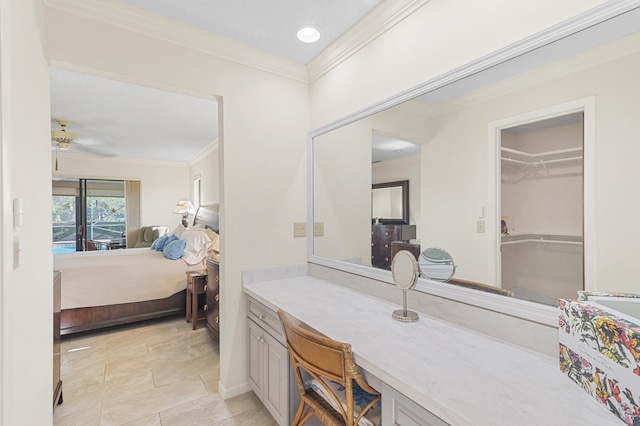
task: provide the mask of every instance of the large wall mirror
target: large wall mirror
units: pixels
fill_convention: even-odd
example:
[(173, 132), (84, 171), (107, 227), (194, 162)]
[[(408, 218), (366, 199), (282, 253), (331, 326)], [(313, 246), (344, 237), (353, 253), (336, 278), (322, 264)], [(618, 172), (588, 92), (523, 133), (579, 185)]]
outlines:
[[(624, 6), (607, 4), (593, 12), (426, 83), (414, 89), (310, 133), (310, 222), (324, 222), (324, 235), (309, 240), (309, 261), (392, 283), (390, 272), (371, 267), (371, 185), (385, 181), (410, 181), (410, 225), (416, 226), (416, 238), (423, 248), (440, 246), (456, 259), (455, 278), (488, 286), (508, 287), (512, 274), (502, 270), (521, 257), (517, 249), (537, 253), (535, 262), (552, 261), (547, 267), (536, 262), (516, 276), (532, 276), (542, 269), (561, 271), (572, 258), (585, 262), (558, 273), (558, 280), (578, 279), (578, 289), (594, 290), (596, 257), (604, 259), (608, 253), (596, 247), (595, 211), (602, 211), (607, 193), (596, 201), (593, 195), (597, 151), (597, 167), (608, 167), (603, 163), (613, 161), (599, 144), (607, 143), (610, 149), (627, 149), (640, 131), (634, 114), (640, 94), (640, 9), (637, 2), (623, 10), (616, 9)], [(421, 278), (416, 290), (440, 295), (554, 325), (557, 298), (575, 296), (576, 287), (560, 291), (558, 286), (539, 290), (545, 298), (527, 297), (473, 296), (450, 285)], [(542, 201), (532, 195), (530, 199), (514, 201), (506, 194), (534, 192), (534, 185), (546, 185), (545, 193), (555, 193), (557, 187), (577, 187), (579, 192), (567, 197), (575, 201), (569, 209), (555, 210), (559, 200)], [(374, 139), (382, 133), (408, 143), (405, 156), (397, 145), (394, 157), (384, 161), (375, 160)], [(575, 139), (555, 148), (542, 143), (529, 150), (536, 137), (549, 141), (552, 121), (556, 132)], [(532, 211), (553, 211), (549, 218), (533, 219), (524, 213)], [(508, 216), (510, 240), (501, 235), (501, 218)], [(507, 128), (501, 124), (518, 115), (523, 123)], [(508, 262), (502, 261), (501, 252), (507, 246), (513, 255)], [(501, 176), (501, 168), (514, 171), (509, 177)], [(549, 122), (533, 112), (547, 111)], [(533, 171), (519, 172), (529, 164)], [(544, 180), (561, 174), (557, 181)]]

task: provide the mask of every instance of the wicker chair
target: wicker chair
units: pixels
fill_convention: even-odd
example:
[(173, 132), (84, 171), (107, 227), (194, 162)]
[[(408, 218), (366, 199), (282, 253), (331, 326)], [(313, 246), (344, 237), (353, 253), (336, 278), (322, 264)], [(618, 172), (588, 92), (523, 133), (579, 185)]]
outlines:
[[(284, 331), (298, 388), (300, 392), (301, 401), (291, 426), (301, 425), (315, 415), (325, 426), (349, 426), (369, 424), (379, 425), (379, 418), (372, 416), (379, 410), (381, 397), (379, 392), (369, 386), (354, 363), (350, 344), (336, 341), (310, 331), (295, 324), (283, 311), (279, 309), (278, 313)], [(354, 397), (354, 390), (357, 394), (357, 403)], [(355, 406), (360, 402), (360, 407)]]

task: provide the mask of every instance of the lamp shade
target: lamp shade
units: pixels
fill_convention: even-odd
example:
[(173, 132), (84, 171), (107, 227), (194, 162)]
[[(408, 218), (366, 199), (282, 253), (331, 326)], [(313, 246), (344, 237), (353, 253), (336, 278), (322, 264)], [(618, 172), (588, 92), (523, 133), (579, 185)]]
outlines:
[(173, 212), (173, 213), (178, 214), (195, 214), (196, 212), (195, 206), (188, 200), (180, 200), (177, 204)]

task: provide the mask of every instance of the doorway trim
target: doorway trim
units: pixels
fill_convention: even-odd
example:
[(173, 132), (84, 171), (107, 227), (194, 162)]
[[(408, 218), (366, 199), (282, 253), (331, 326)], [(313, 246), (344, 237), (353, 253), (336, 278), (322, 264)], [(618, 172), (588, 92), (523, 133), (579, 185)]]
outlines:
[[(588, 291), (595, 291), (596, 269), (596, 207), (595, 180), (595, 96), (586, 97), (494, 121), (488, 124), (488, 173), (489, 177), (488, 194), (494, 194), (493, 198), (496, 202), (490, 207), (489, 218), (497, 218), (501, 209), (501, 164), (500, 159), (501, 133), (504, 129), (574, 113), (583, 112), (584, 116), (583, 130), (583, 250), (584, 289)], [(491, 279), (497, 286), (501, 287), (501, 236), (497, 221), (495, 227), (489, 226), (488, 229), (495, 229), (494, 235), (488, 239), (488, 252), (493, 254), (495, 262), (488, 262), (491, 268), (488, 272)]]

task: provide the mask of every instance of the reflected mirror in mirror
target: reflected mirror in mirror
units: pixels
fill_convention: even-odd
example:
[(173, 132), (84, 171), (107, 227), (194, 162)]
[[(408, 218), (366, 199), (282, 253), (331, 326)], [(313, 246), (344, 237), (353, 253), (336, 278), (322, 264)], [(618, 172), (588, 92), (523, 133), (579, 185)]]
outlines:
[(449, 253), (439, 248), (427, 248), (421, 252), (418, 261), (419, 269), (422, 276), (429, 279), (442, 282), (447, 282), (453, 277), (456, 267), (452, 258)]
[(418, 321), (419, 317), (417, 313), (407, 309), (407, 291), (414, 288), (417, 283), (419, 274), (417, 261), (412, 253), (406, 250), (400, 250), (394, 257), (392, 261), (391, 268), (394, 284), (403, 290), (403, 309), (394, 311), (391, 316), (397, 320), (403, 322), (414, 322)]
[[(425, 91), (415, 90), (413, 99), (405, 93), (397, 98), (399, 103), (387, 102), (312, 133), (312, 220), (324, 223), (324, 236), (313, 237), (309, 260), (392, 283), (383, 270), (372, 267), (372, 184), (409, 180), (410, 223), (416, 230), (414, 238), (437, 247), (446, 247), (459, 265), (455, 279), (485, 284), (497, 289), (512, 290), (517, 286), (512, 278), (519, 276), (528, 287), (514, 296), (542, 305), (566, 296), (559, 291), (576, 273), (584, 290), (594, 290), (596, 256), (606, 261), (610, 256), (605, 247), (617, 247), (616, 240), (625, 234), (620, 214), (630, 223), (637, 208), (613, 209), (632, 187), (625, 181), (606, 180), (619, 168), (614, 158), (636, 158), (634, 139), (640, 131), (640, 125), (633, 112), (640, 94), (637, 76), (640, 71), (640, 9), (634, 9), (538, 48), (472, 73), (454, 82), (441, 77), (425, 83)], [(582, 114), (585, 122), (564, 124), (551, 128), (524, 129), (517, 123), (493, 133), (487, 130), (494, 123), (575, 103), (592, 98), (595, 105), (574, 107), (572, 111), (558, 110), (552, 117)], [(419, 152), (378, 162), (372, 155), (373, 136), (377, 134), (393, 135), (421, 146)], [(570, 157), (581, 157), (582, 169), (563, 158), (545, 158), (547, 168), (528, 164), (539, 162), (539, 155), (584, 145), (583, 153), (571, 151)], [(517, 166), (528, 167), (526, 176), (508, 181), (502, 172), (501, 155)], [(515, 269), (516, 261), (534, 253), (536, 259), (551, 262), (544, 266)], [(581, 137), (574, 144), (567, 141), (566, 146), (551, 146), (550, 132)], [(620, 277), (621, 273), (612, 262), (598, 262), (598, 275)], [(578, 187), (570, 196), (552, 198), (560, 186)], [(600, 211), (598, 219), (607, 225), (607, 232), (596, 233), (594, 211)], [(508, 215), (509, 235), (501, 237), (501, 216)], [(526, 201), (518, 201), (511, 193), (530, 194)], [(596, 162), (594, 145), (607, 144), (607, 150), (600, 149)], [(431, 291), (427, 282), (418, 284), (418, 291)], [(597, 206), (593, 194), (596, 186), (608, 189), (598, 192)], [(613, 286), (625, 281), (624, 277), (603, 284)], [(503, 261), (500, 248), (514, 255)], [(611, 291), (625, 291), (625, 288), (606, 288)], [(612, 223), (618, 232), (609, 231)], [(535, 116), (530, 122), (543, 120)]]
[(371, 202), (372, 210), (372, 223), (391, 224), (409, 224), (409, 180), (380, 183), (372, 185), (372, 198)]

